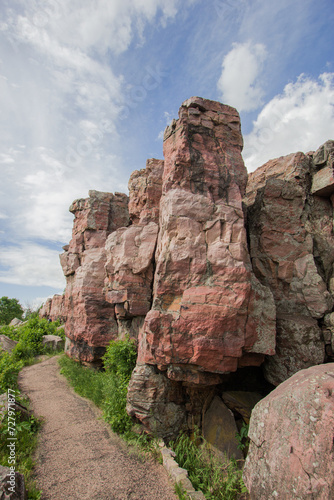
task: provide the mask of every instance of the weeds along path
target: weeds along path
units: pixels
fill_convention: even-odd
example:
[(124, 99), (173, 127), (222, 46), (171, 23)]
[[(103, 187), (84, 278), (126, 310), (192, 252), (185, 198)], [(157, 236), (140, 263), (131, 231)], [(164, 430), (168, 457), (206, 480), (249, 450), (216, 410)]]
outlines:
[(59, 367), (56, 356), (41, 363), (23, 368), (19, 376), (19, 388), (30, 398), (34, 415), (45, 418), (40, 434), (36, 466), (37, 485), (43, 491), (42, 500), (172, 500), (177, 498), (162, 466), (130, 454), (126, 445), (119, 437), (108, 430), (107, 425), (99, 417), (98, 410), (89, 402), (74, 393), (63, 376), (59, 374)]

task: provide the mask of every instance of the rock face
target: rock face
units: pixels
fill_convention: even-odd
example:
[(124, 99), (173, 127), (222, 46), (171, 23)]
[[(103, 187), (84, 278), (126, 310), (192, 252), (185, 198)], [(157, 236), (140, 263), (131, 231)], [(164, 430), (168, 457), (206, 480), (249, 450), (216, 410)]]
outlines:
[(242, 197), (246, 186), (247, 174), (241, 157), (242, 141), (239, 117), (234, 109), (214, 102), (192, 97), (180, 107), (179, 119), (165, 130), (164, 147), (165, 165), (163, 177), (163, 193), (160, 204), (160, 229), (157, 249), (152, 308), (146, 316), (144, 329), (140, 341), (139, 362), (158, 365), (161, 370), (167, 370), (167, 376), (174, 380), (188, 380), (186, 372), (188, 366), (204, 372), (221, 373), (233, 371), (249, 359), (263, 361), (263, 354), (273, 354), (275, 347), (275, 308), (270, 291), (259, 283), (251, 271), (242, 206)]
[(114, 309), (110, 303), (106, 301), (103, 289), (104, 285), (106, 257), (105, 244), (108, 236), (119, 227), (125, 226), (129, 223), (128, 208), (128, 196), (118, 193), (114, 194), (90, 191), (88, 199), (77, 200), (71, 205), (70, 210), (75, 216), (71, 243), (64, 248), (65, 252), (60, 257), (61, 263), (67, 282), (65, 294), (65, 305), (66, 315), (65, 332), (67, 339), (66, 351), (70, 356), (83, 362), (95, 363), (99, 362), (110, 340), (117, 338), (118, 334), (117, 324), (114, 315)]
[(333, 458), (334, 400), (334, 362), (302, 370), (283, 383), (257, 404), (253, 411), (249, 427), (250, 446), (244, 469), (244, 480), (249, 490), (252, 499), (263, 500), (270, 498), (318, 499), (323, 500), (334, 498), (334, 462)]
[[(252, 272), (248, 251), (242, 200), (246, 188), (247, 174), (241, 155), (242, 141), (239, 116), (234, 108), (199, 98), (191, 98), (181, 106), (178, 120), (166, 129), (164, 139), (164, 155), (165, 159), (160, 207), (159, 233), (155, 261), (156, 265), (153, 288), (153, 304), (146, 316), (144, 325), (139, 334), (138, 365), (156, 365), (160, 378), (188, 384), (212, 385), (220, 382), (220, 375), (237, 370), (238, 366), (261, 364), (265, 354), (273, 355), (275, 351), (275, 309), (272, 294), (268, 288), (260, 284)], [(141, 407), (137, 409), (133, 393), (137, 386), (135, 370), (129, 389), (130, 412), (144, 422), (148, 416), (143, 414)], [(152, 404), (156, 395), (151, 394)]]
[[(67, 354), (85, 363), (99, 363), (109, 341), (127, 335), (138, 340), (138, 361), (130, 382), (128, 394), (128, 412), (160, 436), (170, 439), (183, 429), (199, 426), (211, 437), (220, 424), (210, 407), (215, 400), (240, 425), (249, 420), (254, 394), (258, 389), (232, 383), (242, 379), (241, 371), (263, 366), (268, 385), (281, 383), (298, 370), (334, 359), (334, 315), (333, 311), (334, 273), (333, 203), (334, 197), (333, 164), (334, 141), (329, 141), (313, 154), (298, 153), (270, 161), (248, 177), (241, 154), (243, 144), (238, 113), (234, 108), (194, 96), (182, 104), (178, 117), (166, 130), (164, 136), (164, 160), (147, 160), (146, 168), (132, 173), (129, 183), (129, 196), (91, 191), (88, 198), (75, 201), (70, 209), (75, 216), (72, 240), (60, 257), (67, 284), (64, 297), (53, 299), (45, 308), (44, 315), (52, 318), (61, 309), (66, 320)], [(218, 446), (232, 449), (236, 442)], [(229, 436), (222, 434), (220, 442), (224, 443)]]
[[(329, 141), (313, 155), (298, 153), (270, 161), (249, 176), (246, 198), (250, 244), (250, 251), (254, 272), (262, 284), (270, 288), (274, 296), (277, 314), (277, 338), (276, 355), (267, 358), (265, 365), (266, 378), (272, 383), (277, 385), (299, 370), (317, 364), (323, 363), (325, 359), (324, 330), (331, 329), (330, 317), (325, 316), (331, 312), (333, 305), (333, 273), (334, 255), (333, 210), (330, 196), (334, 189), (329, 178), (326, 189), (315, 189), (315, 185), (320, 186), (317, 177), (323, 172), (333, 168), (333, 159), (329, 152), (334, 150), (332, 141)], [(332, 342), (328, 338), (327, 345)]]
[(143, 323), (145, 316), (151, 308), (154, 266), (154, 258), (159, 228), (158, 224), (159, 214), (159, 205), (162, 189), (162, 177), (164, 161), (151, 159), (147, 161), (146, 169), (134, 172), (131, 176), (129, 183), (129, 214), (132, 226), (119, 228), (108, 237), (105, 248), (107, 257), (106, 268), (106, 278), (105, 282), (106, 300), (114, 307), (120, 338), (127, 334), (138, 339), (139, 329)]
[(66, 320), (65, 296), (66, 295), (54, 295), (53, 297), (48, 299), (42, 307), (39, 312), (39, 316), (42, 318), (50, 319), (53, 321), (60, 320), (63, 324)]

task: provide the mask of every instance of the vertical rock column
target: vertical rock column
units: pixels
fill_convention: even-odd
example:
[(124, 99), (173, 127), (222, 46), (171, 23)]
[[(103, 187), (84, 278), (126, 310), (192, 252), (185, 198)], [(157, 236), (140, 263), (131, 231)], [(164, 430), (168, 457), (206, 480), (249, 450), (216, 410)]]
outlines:
[(69, 209), (75, 216), (71, 242), (60, 257), (61, 263), (67, 282), (65, 294), (65, 307), (67, 319), (65, 326), (65, 332), (67, 339), (66, 351), (68, 355), (83, 362), (92, 363), (98, 363), (111, 339), (117, 338), (118, 330), (113, 308), (105, 299), (103, 291), (106, 259), (105, 244), (108, 235), (120, 227), (128, 225), (129, 221), (128, 210), (128, 196), (118, 193), (113, 194), (94, 191), (89, 191), (89, 198), (76, 200)]
[(220, 383), (220, 375), (237, 370), (238, 366), (261, 364), (265, 354), (275, 353), (275, 308), (271, 292), (258, 281), (252, 273), (248, 251), (242, 201), (246, 186), (247, 174), (241, 155), (242, 141), (239, 116), (235, 109), (219, 103), (195, 97), (184, 102), (179, 111), (179, 119), (166, 129), (164, 139), (164, 167), (162, 197), (160, 203), (160, 225), (158, 243), (155, 257), (156, 263), (153, 290), (153, 305), (140, 332), (138, 361), (129, 386), (128, 411), (154, 430), (158, 427), (165, 434), (176, 432), (184, 423), (185, 414), (180, 415), (177, 423), (169, 417), (168, 405), (180, 402), (180, 394), (177, 389), (179, 383), (208, 385)]
[(239, 116), (235, 109), (216, 102), (195, 98), (183, 102), (178, 119), (165, 131), (164, 144), (165, 163), (163, 181), (163, 194), (160, 204), (160, 230), (157, 250), (153, 306), (146, 319), (140, 347), (139, 361), (156, 365), (172, 379), (194, 381), (188, 371), (216, 373), (220, 374), (235, 371), (241, 363), (260, 364), (264, 354), (273, 354), (275, 347), (275, 310), (271, 293), (257, 281), (252, 274), (247, 245), (242, 199), (246, 187), (247, 173), (241, 156), (242, 144)]

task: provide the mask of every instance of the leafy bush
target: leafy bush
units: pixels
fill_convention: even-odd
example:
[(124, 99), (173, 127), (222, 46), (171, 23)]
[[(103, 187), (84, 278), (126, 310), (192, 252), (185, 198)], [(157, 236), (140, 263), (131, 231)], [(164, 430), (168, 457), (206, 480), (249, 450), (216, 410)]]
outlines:
[(131, 375), (136, 363), (137, 355), (135, 341), (127, 337), (123, 340), (111, 341), (103, 358), (104, 366), (107, 376), (105, 380), (105, 397), (103, 407), (104, 414), (106, 421), (110, 424), (113, 431), (122, 434), (130, 430), (132, 422), (126, 411), (127, 391), (128, 386)]
[(126, 379), (130, 379), (131, 375), (136, 363), (137, 356), (136, 345), (134, 340), (129, 339), (127, 336), (124, 340), (111, 341), (109, 345), (103, 358), (104, 367), (106, 371), (125, 378)]
[(17, 389), (17, 379), (19, 371), (23, 368), (24, 364), (21, 360), (15, 360), (14, 357), (7, 352), (3, 351), (0, 351), (0, 395), (7, 391), (8, 388)]
[[(28, 491), (28, 496), (29, 500), (38, 500), (41, 498), (41, 494), (36, 488), (33, 478), (33, 469), (34, 465), (33, 454), (37, 444), (37, 433), (40, 427), (40, 423), (33, 415), (27, 420), (21, 422), (20, 412), (16, 412), (16, 440), (15, 469), (25, 476), (26, 487)], [(9, 450), (8, 446), (8, 415), (6, 414), (3, 419), (0, 429), (0, 464), (8, 467)], [(26, 401), (20, 401), (22, 404), (27, 405)], [(16, 398), (19, 402), (20, 397), (16, 396)]]
[(247, 498), (247, 490), (242, 479), (242, 472), (238, 467), (237, 462), (233, 459), (229, 461), (226, 459), (225, 463), (215, 455), (206, 443), (202, 444), (200, 449), (196, 444), (200, 434), (196, 431), (194, 441), (186, 434), (182, 434), (175, 442), (169, 443), (176, 454), (176, 460), (181, 467), (188, 470), (189, 478), (196, 490), (201, 490), (208, 500), (233, 500), (243, 498)]

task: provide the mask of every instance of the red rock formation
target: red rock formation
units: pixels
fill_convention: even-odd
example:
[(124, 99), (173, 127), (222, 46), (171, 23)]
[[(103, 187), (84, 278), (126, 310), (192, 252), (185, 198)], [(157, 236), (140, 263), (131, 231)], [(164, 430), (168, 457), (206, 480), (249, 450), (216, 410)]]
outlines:
[(160, 228), (156, 259), (153, 306), (146, 317), (144, 330), (141, 337), (138, 362), (158, 365), (161, 370), (167, 370), (167, 376), (174, 380), (187, 380), (187, 366), (203, 372), (220, 373), (235, 371), (240, 363), (253, 364), (262, 363), (264, 354), (273, 354), (275, 347), (275, 310), (271, 294), (268, 289), (262, 286), (252, 274), (248, 252), (242, 205), (242, 197), (246, 188), (247, 174), (241, 157), (242, 141), (239, 116), (233, 108), (214, 102), (192, 97), (181, 106), (178, 120), (165, 130), (164, 145), (165, 166), (163, 177), (163, 194), (160, 204)]
[(250, 445), (243, 474), (245, 483), (249, 490), (251, 499), (264, 500), (271, 498), (286, 499), (295, 498), (301, 499), (312, 498), (326, 500), (334, 497), (334, 470), (333, 447), (334, 411), (334, 362), (324, 365), (316, 366), (300, 371), (283, 383), (257, 404), (252, 412), (249, 431)]
[(50, 319), (53, 321), (59, 320), (61, 323), (65, 323), (66, 319), (67, 312), (65, 306), (65, 295), (54, 295), (53, 297), (48, 299), (43, 305), (39, 312), (39, 316), (42, 318)]
[(117, 338), (118, 334), (117, 324), (114, 315), (114, 308), (105, 299), (103, 291), (105, 274), (106, 254), (104, 246), (108, 235), (119, 227), (129, 224), (128, 207), (128, 196), (118, 193), (114, 194), (89, 191), (89, 198), (77, 200), (71, 205), (70, 210), (75, 216), (72, 239), (60, 258), (67, 283), (65, 294), (65, 306), (67, 314), (67, 320), (65, 326), (65, 332), (67, 339), (66, 352), (72, 357), (84, 362), (94, 363), (99, 361), (111, 339)]
[(107, 260), (106, 269), (107, 277), (105, 281), (107, 301), (114, 306), (120, 338), (127, 334), (138, 339), (139, 330), (143, 323), (145, 316), (151, 308), (154, 267), (153, 269), (154, 256), (158, 234), (159, 204), (161, 196), (162, 184), (163, 161), (152, 159), (147, 161), (146, 168), (132, 173), (129, 183), (129, 214), (133, 225), (118, 229), (109, 236), (106, 245)]
[[(137, 367), (130, 382), (128, 396), (128, 412), (153, 429), (158, 425), (161, 435), (168, 438), (172, 426), (174, 435), (184, 426), (184, 417), (171, 421), (167, 404), (175, 401), (164, 397), (170, 392), (171, 381), (182, 387), (183, 405), (186, 404), (188, 417), (200, 424), (202, 407), (209, 394), (203, 387), (221, 383), (221, 374), (235, 371), (240, 366), (262, 364), (265, 354), (273, 355), (275, 351), (275, 307), (271, 292), (258, 281), (252, 272), (248, 251), (242, 200), (246, 188), (247, 174), (241, 155), (242, 141), (239, 116), (234, 108), (199, 98), (191, 98), (181, 106), (178, 120), (165, 130), (164, 153), (165, 159), (159, 221), (160, 227), (155, 259), (156, 265), (153, 287), (153, 304), (146, 316), (144, 326), (140, 329)], [(148, 369), (146, 365), (156, 365), (156, 370)], [(146, 405), (141, 403), (145, 394)], [(141, 396), (137, 394), (141, 386)]]
[[(317, 364), (323, 363), (325, 358), (325, 349), (321, 327), (325, 315), (331, 311), (333, 306), (333, 297), (329, 290), (329, 284), (332, 277), (334, 260), (333, 208), (326, 190), (321, 197), (314, 187), (311, 195), (311, 184), (317, 176), (312, 156), (298, 153), (270, 161), (250, 175), (247, 190), (248, 219), (252, 265), (258, 279), (272, 290), (275, 300), (277, 315), (277, 340), (276, 355), (267, 359), (265, 366), (266, 377), (272, 383), (277, 385), (299, 370)], [(318, 151), (314, 156), (320, 156)]]
[(178, 117), (164, 133), (164, 160), (149, 159), (145, 168), (132, 174), (129, 183), (129, 196), (91, 191), (88, 199), (75, 201), (70, 209), (75, 215), (72, 240), (61, 256), (61, 262), (67, 281), (65, 300), (67, 351), (69, 355), (84, 362), (98, 363), (110, 340), (128, 335), (138, 339), (138, 361), (129, 386), (128, 412), (153, 430), (168, 439), (187, 426), (203, 424), (202, 417), (216, 394), (220, 395), (217, 386), (242, 367), (258, 367), (264, 360), (267, 379), (274, 384), (280, 383), (297, 370), (329, 359), (334, 350), (334, 316), (332, 312), (334, 289), (334, 270), (333, 207), (334, 196), (333, 165), (333, 140), (327, 143), (314, 154), (295, 154), (269, 162), (250, 176), (246, 193), (247, 215), (243, 202), (247, 181), (247, 173), (241, 156), (242, 144), (239, 115), (235, 109), (219, 103), (195, 97), (182, 103)]

